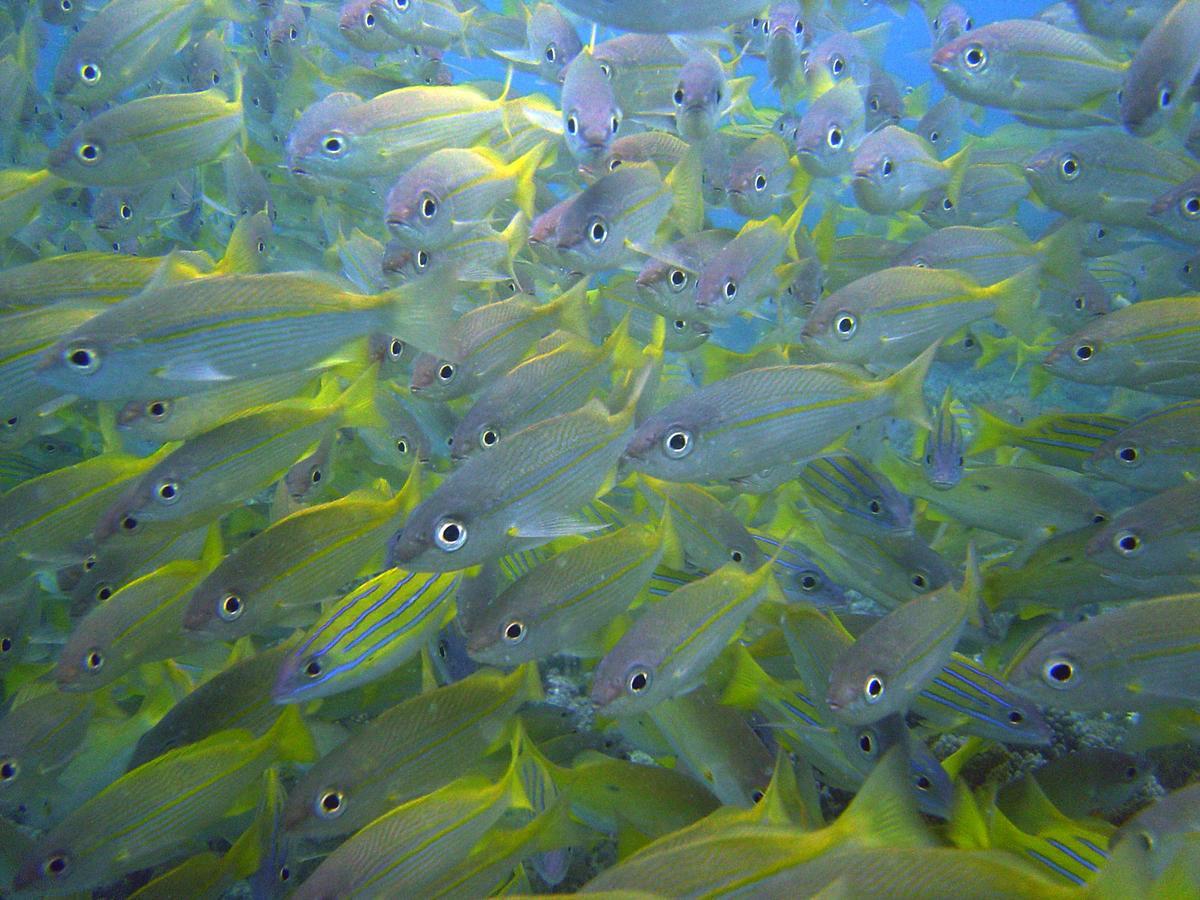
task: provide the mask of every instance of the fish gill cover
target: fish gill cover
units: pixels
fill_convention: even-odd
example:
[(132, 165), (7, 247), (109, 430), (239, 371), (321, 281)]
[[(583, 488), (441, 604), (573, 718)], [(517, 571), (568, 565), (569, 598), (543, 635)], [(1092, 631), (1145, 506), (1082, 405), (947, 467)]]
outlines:
[(585, 892), (646, 896), (934, 897), (1200, 897), (1200, 120), (1200, 1), (558, 0), (10, 0), (0, 18), (0, 897), (448, 897)]

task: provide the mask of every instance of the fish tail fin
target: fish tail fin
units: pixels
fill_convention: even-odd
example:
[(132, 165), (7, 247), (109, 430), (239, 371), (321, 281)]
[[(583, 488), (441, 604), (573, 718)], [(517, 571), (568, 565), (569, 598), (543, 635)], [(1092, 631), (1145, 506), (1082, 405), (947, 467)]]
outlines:
[(583, 277), (557, 299), (552, 302), (560, 324), (565, 329), (581, 336), (588, 337), (590, 328), (590, 309), (588, 303), (588, 277)]
[(514, 199), (515, 205), (531, 220), (535, 213), (536, 173), (550, 146), (550, 142), (541, 141), (530, 150), (510, 163), (507, 168), (515, 182)]
[(754, 709), (759, 705), (763, 692), (763, 671), (746, 648), (740, 644), (734, 644), (732, 669), (719, 700), (722, 705), (732, 706), (739, 709)]
[(262, 270), (261, 262), (266, 248), (265, 235), (271, 234), (273, 227), (265, 209), (242, 217), (238, 221), (226, 246), (224, 254), (213, 270), (213, 275), (222, 275), (240, 273), (256, 273)]
[(670, 512), (670, 502), (665, 502), (663, 506), (663, 512), (657, 528), (661, 549), (660, 561), (665, 565), (673, 569), (683, 569), (685, 564), (683, 547), (677, 530)]
[(386, 428), (388, 423), (378, 411), (375, 404), (375, 392), (378, 379), (379, 363), (374, 363), (366, 368), (346, 389), (338, 398), (337, 403), (340, 409), (340, 424), (345, 427), (369, 427)]
[(883, 846), (910, 847), (928, 845), (932, 840), (917, 810), (914, 793), (909, 782), (909, 766), (903, 745), (897, 745), (888, 751), (872, 771), (861, 789), (832, 827), (838, 831), (843, 840), (862, 846)]
[(924, 383), (941, 342), (936, 342), (900, 370), (884, 380), (882, 384), (892, 397), (894, 414), (926, 429), (930, 429), (932, 425), (929, 415), (929, 408), (924, 395)]
[(703, 228), (704, 216), (703, 188), (702, 184), (703, 168), (699, 151), (691, 146), (667, 176), (665, 182), (671, 194), (673, 203), (669, 216), (684, 235), (693, 234)]
[(439, 268), (424, 278), (411, 281), (380, 295), (385, 313), (384, 320), (379, 330), (393, 334), (419, 349), (456, 362), (461, 361), (452, 357), (448, 341), (450, 330), (456, 317), (450, 305), (457, 293), (457, 276), (452, 266)]
[(985, 289), (994, 299), (996, 306), (995, 319), (1011, 333), (1029, 342), (1033, 341), (1036, 335), (1039, 317), (1034, 314), (1040, 291), (1040, 275), (1037, 266), (1031, 266), (1014, 275)]
[(262, 739), (275, 751), (280, 760), (302, 763), (311, 763), (316, 761), (319, 755), (312, 737), (301, 716), (297, 705), (288, 705)]
[(526, 663), (513, 672), (513, 677), (518, 677), (520, 681), (517, 696), (521, 699), (528, 702), (537, 702), (544, 699), (544, 691), (537, 663)]
[(973, 407), (973, 414), (976, 426), (973, 440), (970, 449), (972, 455), (979, 454), (1009, 445), (1014, 430), (1014, 426), (996, 415), (981, 407)]

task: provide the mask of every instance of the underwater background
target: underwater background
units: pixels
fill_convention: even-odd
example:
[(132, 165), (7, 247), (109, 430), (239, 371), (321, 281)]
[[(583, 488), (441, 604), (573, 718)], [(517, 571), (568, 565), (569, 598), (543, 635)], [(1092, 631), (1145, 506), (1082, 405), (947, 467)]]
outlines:
[(1200, 897), (1200, 166), (1200, 2), (811, 0), (487, 0), (7, 0), (0, 24), (0, 897), (475, 897), (586, 892), (625, 897)]

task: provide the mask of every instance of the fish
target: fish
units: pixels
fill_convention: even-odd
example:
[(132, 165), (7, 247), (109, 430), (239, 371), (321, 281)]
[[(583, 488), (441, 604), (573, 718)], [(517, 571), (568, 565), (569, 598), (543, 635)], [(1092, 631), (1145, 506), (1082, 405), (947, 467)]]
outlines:
[(701, 269), (696, 280), (694, 302), (701, 316), (709, 316), (722, 321), (743, 310), (752, 309), (758, 301), (777, 292), (779, 284), (777, 270), (789, 259), (797, 259), (793, 241), (804, 210), (802, 203), (786, 221), (774, 216), (761, 221), (751, 220), (723, 247), (712, 256)]
[(896, 125), (887, 125), (863, 139), (858, 145), (851, 160), (854, 195), (859, 206), (866, 211), (878, 215), (888, 215), (912, 206), (924, 195), (947, 186), (954, 175), (956, 167), (961, 167), (968, 159), (969, 147), (947, 160), (940, 160), (925, 139)]
[(186, 845), (191, 838), (223, 818), (240, 792), (258, 780), (268, 765), (281, 760), (311, 761), (316, 752), (304, 723), (294, 711), (284, 711), (270, 731), (256, 739), (243, 731), (222, 732), (206, 741), (162, 756), (124, 775), (87, 800), (36, 842), (13, 880), (19, 889), (68, 890), (98, 885), (118, 872), (128, 872), (163, 852)]
[(1083, 463), (1085, 470), (1138, 489), (1158, 492), (1185, 482), (1200, 462), (1188, 436), (1196, 433), (1195, 417), (1200, 414), (1200, 402), (1186, 401), (1168, 406), (1129, 422), (1123, 422), (1097, 446)]
[(300, 702), (346, 690), (378, 678), (404, 664), (422, 649), (432, 634), (445, 624), (461, 580), (457, 572), (423, 576), (391, 568), (354, 589), (312, 625), (303, 641), (291, 651), (279, 666), (271, 696), (278, 702)]
[(404, 525), (389, 541), (386, 563), (419, 571), (451, 571), (479, 564), (491, 556), (537, 546), (564, 535), (595, 530), (593, 525), (572, 516), (599, 492), (619, 459), (631, 426), (635, 402), (613, 415), (596, 397), (577, 410), (535, 423), (461, 465), (414, 509)]
[(309, 769), (290, 792), (282, 817), (287, 833), (311, 839), (352, 834), (384, 813), (454, 781), (487, 752), (507, 745), (516, 720), (511, 715), (526, 702), (541, 700), (543, 693), (536, 666), (524, 665), (506, 676), (488, 667), (458, 682), (411, 698), (392, 707)]
[(800, 164), (814, 177), (829, 177), (842, 175), (849, 171), (853, 153), (865, 137), (866, 109), (860, 88), (853, 81), (845, 80), (830, 88), (813, 101), (802, 117), (792, 140)]
[(915, 598), (876, 622), (839, 656), (830, 672), (825, 702), (837, 720), (853, 725), (865, 725), (877, 722), (890, 714), (905, 711), (947, 663), (970, 618), (975, 614), (979, 601), (979, 576), (973, 555), (968, 559), (966, 581), (961, 588), (947, 586)]
[(691, 56), (681, 69), (678, 84), (671, 95), (675, 108), (675, 126), (679, 136), (690, 143), (705, 141), (714, 133), (725, 106), (728, 95), (725, 72), (719, 60), (710, 53), (701, 51)]
[(662, 33), (699, 31), (750, 17), (761, 10), (756, 0), (734, 0), (720, 5), (706, 4), (696, 9), (681, 9), (676, 4), (662, 0), (651, 0), (647, 3), (636, 3), (625, 0), (564, 0), (562, 5), (567, 11), (600, 24), (635, 32)]
[(755, 608), (765, 602), (783, 602), (782, 594), (773, 579), (773, 567), (768, 561), (751, 573), (731, 561), (705, 577), (684, 585), (645, 611), (601, 660), (595, 669), (590, 698), (604, 716), (621, 716), (652, 708), (655, 704), (687, 692)]
[[(439, 310), (446, 299), (428, 283), (418, 281), (378, 295), (360, 295), (323, 276), (292, 272), (190, 280), (147, 289), (91, 318), (67, 334), (39, 358), (38, 378), (64, 391), (96, 399), (153, 401), (195, 392), (227, 381), (299, 371), (330, 357), (351, 341), (396, 325), (396, 332), (415, 347), (440, 352), (446, 324)], [(208, 313), (202, 321), (191, 316), (196, 308)], [(301, 335), (294, 332), (296, 321), (306, 321)], [(447, 280), (434, 275), (437, 284), (445, 286)]]
[(1200, 73), (1200, 66), (1186, 49), (1189, 37), (1200, 27), (1200, 19), (1193, 3), (1177, 2), (1155, 23), (1153, 29), (1141, 40), (1125, 75), (1119, 98), (1121, 122), (1131, 133), (1144, 136), (1155, 132), (1162, 126), (1164, 118), (1186, 101), (1187, 91)]
[(622, 115), (610, 76), (590, 52), (581, 52), (565, 67), (562, 91), (562, 128), (568, 149), (573, 157), (582, 164), (594, 164), (609, 153), (620, 126)]
[(479, 616), (473, 616), (467, 636), (467, 651), (475, 661), (492, 665), (517, 665), (555, 653), (597, 655), (599, 648), (594, 639), (615, 616), (624, 610), (630, 596), (636, 596), (661, 561), (666, 543), (668, 526), (630, 525), (561, 551), (503, 589)]
[(924, 422), (927, 417), (920, 391), (933, 355), (932, 348), (888, 378), (871, 381), (841, 369), (824, 366), (780, 366), (749, 370), (714, 382), (662, 408), (640, 424), (622, 453), (628, 467), (656, 478), (673, 481), (709, 481), (754, 474), (782, 460), (816, 454), (852, 428), (855, 422), (893, 413)]

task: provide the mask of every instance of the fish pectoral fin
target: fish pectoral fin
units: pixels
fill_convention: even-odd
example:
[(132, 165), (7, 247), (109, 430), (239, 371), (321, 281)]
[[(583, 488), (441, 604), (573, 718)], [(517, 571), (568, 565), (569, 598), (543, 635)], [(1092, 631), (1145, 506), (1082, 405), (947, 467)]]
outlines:
[(211, 361), (201, 360), (184, 360), (170, 363), (154, 370), (153, 374), (157, 377), (172, 380), (195, 381), (211, 382), (232, 380), (233, 376), (224, 373), (215, 368)]
[(596, 524), (580, 517), (557, 515), (548, 515), (544, 518), (517, 524), (510, 525), (507, 532), (510, 537), (523, 538), (553, 538), (577, 534), (584, 534), (608, 529), (607, 523)]

